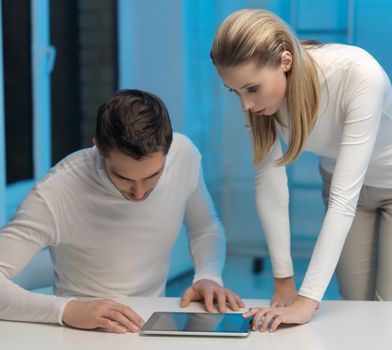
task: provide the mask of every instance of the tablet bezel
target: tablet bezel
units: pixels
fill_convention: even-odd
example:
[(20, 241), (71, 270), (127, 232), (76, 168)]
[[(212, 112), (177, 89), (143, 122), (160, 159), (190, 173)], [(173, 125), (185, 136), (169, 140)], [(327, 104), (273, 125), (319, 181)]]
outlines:
[[(237, 332), (206, 331), (189, 331), (175, 330), (153, 329), (152, 328), (155, 323), (161, 315), (174, 314), (202, 314), (203, 316), (210, 315), (214, 315), (214, 313), (200, 312), (154, 312), (147, 321), (143, 327), (140, 333), (142, 335), (169, 335), (192, 336), (233, 337), (245, 337), (249, 335), (251, 328), (250, 319), (244, 319), (244, 321), (241, 325), (241, 329)], [(223, 315), (238, 315), (240, 318), (243, 315), (239, 313), (226, 313)], [(249, 328), (244, 329), (244, 325), (249, 324)]]

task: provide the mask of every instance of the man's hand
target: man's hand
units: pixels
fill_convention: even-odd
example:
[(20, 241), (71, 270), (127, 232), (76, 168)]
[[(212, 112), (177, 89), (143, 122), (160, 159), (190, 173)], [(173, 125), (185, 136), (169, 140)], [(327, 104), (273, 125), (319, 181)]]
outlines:
[(144, 323), (143, 319), (133, 310), (129, 307), (109, 299), (103, 299), (105, 300), (81, 301), (72, 300), (68, 302), (64, 310), (63, 317), (63, 323), (74, 328), (85, 329), (93, 329), (100, 328), (114, 333), (139, 332)]
[(249, 311), (243, 314), (244, 318), (248, 318), (254, 316), (252, 323), (252, 330), (256, 331), (259, 327), (259, 323), (262, 322), (262, 325), (260, 331), (265, 332), (269, 328), (269, 332), (274, 332), (280, 324), (302, 324), (307, 322), (312, 318), (315, 311), (318, 308), (319, 302), (309, 298), (298, 296), (296, 301), (292, 305), (287, 307), (267, 308), (250, 308)]
[(237, 311), (245, 306), (240, 297), (228, 289), (222, 287), (217, 283), (211, 280), (205, 279), (198, 281), (195, 283), (185, 291), (182, 297), (180, 306), (183, 308), (189, 305), (193, 301), (198, 301), (203, 300), (205, 308), (208, 312), (213, 312), (214, 299), (217, 303), (217, 307), (220, 313), (226, 312), (226, 304), (232, 311)]
[(289, 277), (285, 278), (274, 278), (274, 287), (275, 291), (271, 301), (271, 307), (283, 307), (292, 305), (296, 301), (297, 297), (297, 293), (293, 277)]

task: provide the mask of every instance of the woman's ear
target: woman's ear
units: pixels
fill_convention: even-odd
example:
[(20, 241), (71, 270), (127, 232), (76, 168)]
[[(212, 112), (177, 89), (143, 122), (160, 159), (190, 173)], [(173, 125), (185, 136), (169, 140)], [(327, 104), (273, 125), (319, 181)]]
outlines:
[(281, 67), (284, 72), (287, 72), (291, 70), (292, 64), (292, 56), (290, 52), (288, 51), (284, 51), (281, 55)]

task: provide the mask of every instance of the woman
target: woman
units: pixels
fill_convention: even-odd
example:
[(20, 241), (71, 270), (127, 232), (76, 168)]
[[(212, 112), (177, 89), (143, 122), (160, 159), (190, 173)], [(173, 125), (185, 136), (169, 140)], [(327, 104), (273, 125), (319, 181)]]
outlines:
[[(284, 22), (270, 12), (259, 10), (241, 10), (230, 15), (217, 31), (211, 52), (211, 58), (225, 86), (238, 95), (246, 115), (246, 126), (250, 129), (256, 170), (256, 203), (265, 233), (273, 267), (275, 292), (271, 302), (271, 308), (252, 308), (244, 317), (254, 316), (253, 330), (262, 322), (261, 331), (274, 331), (282, 323), (305, 323), (311, 319), (323, 296), (337, 263), (341, 294), (346, 299), (365, 299), (392, 300), (392, 137), (392, 91), (389, 79), (376, 60), (360, 48), (338, 44), (313, 45), (299, 42)], [(328, 208), (305, 278), (297, 295), (293, 277), (293, 271), (290, 253), (290, 238), (288, 212), (288, 191), (285, 165), (293, 162), (304, 149), (320, 155), (320, 168), (324, 183), (324, 198)], [(287, 152), (282, 153), (279, 136), (287, 143)]]

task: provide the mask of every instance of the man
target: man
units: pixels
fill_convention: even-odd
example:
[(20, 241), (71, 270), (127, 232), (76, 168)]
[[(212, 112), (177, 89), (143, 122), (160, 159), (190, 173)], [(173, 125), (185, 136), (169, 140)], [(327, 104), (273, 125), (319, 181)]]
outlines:
[[(44, 179), (33, 188), (18, 210), (14, 218), (0, 231), (0, 319), (39, 322), (59, 323), (82, 329), (102, 328), (117, 333), (138, 332), (144, 321), (134, 310), (114, 300), (126, 296), (158, 296), (164, 293), (171, 251), (184, 221), (186, 225), (195, 268), (195, 276), (192, 286), (186, 290), (182, 298), (181, 306), (186, 307), (192, 300), (203, 300), (207, 311), (213, 311), (213, 300), (217, 301), (219, 311), (224, 312), (227, 304), (234, 311), (244, 306), (238, 296), (222, 287), (221, 273), (224, 261), (225, 243), (223, 230), (217, 218), (203, 179), (199, 153), (193, 144), (184, 136), (173, 132), (165, 105), (156, 95), (138, 90), (122, 90), (98, 109), (96, 132), (94, 140), (95, 147), (79, 151), (67, 157), (52, 169)], [(31, 258), (45, 246), (49, 246), (55, 270), (55, 296), (40, 295), (26, 291), (10, 281), (28, 262)], [(111, 298), (96, 300), (83, 300), (86, 298)]]

